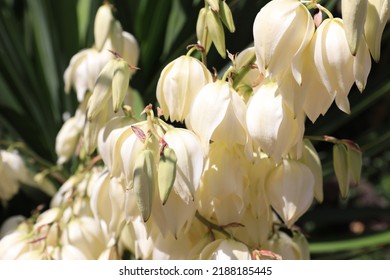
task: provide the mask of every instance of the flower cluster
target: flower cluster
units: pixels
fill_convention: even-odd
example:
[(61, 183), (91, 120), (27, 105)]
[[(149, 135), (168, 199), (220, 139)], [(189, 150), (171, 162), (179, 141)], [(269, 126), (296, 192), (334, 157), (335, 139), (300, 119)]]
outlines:
[[(0, 244), (0, 259), (118, 259), (128, 252), (138, 259), (304, 259), (310, 258), (306, 237), (293, 225), (308, 210), (314, 199), (321, 203), (323, 198), (321, 161), (311, 141), (304, 137), (306, 116), (314, 123), (318, 117), (325, 114), (333, 102), (344, 112), (350, 113), (348, 94), (354, 83), (363, 92), (371, 66), (371, 56), (378, 61), (381, 34), (390, 14), (390, 1), (379, 0), (357, 1), (342, 0), (342, 18), (335, 18), (316, 1), (272, 0), (259, 11), (253, 26), (254, 46), (234, 55), (228, 54), (232, 65), (218, 78), (204, 63), (190, 54), (200, 50), (204, 59), (212, 41), (219, 53), (225, 57), (224, 24), (232, 33), (235, 29), (230, 9), (224, 0), (207, 0), (198, 17), (197, 30), (198, 42), (188, 53), (175, 59), (162, 70), (155, 93), (160, 107), (155, 111), (152, 105), (145, 106), (141, 120), (130, 110), (132, 95), (129, 83), (138, 59), (138, 45), (132, 35), (123, 31), (112, 15), (111, 7), (105, 3), (97, 12), (95, 23), (95, 44), (93, 48), (82, 51), (73, 57), (64, 75), (67, 92), (73, 85), (81, 105), (74, 116), (66, 121), (57, 138), (58, 163), (63, 164), (76, 154), (86, 159), (86, 154), (97, 155), (67, 180), (53, 197), (49, 210), (18, 223), (9, 222)], [(320, 139), (334, 143), (334, 165), (342, 197), (347, 196), (350, 181), (360, 181), (361, 153), (359, 147), (351, 141), (326, 137)], [(313, 18), (311, 8), (320, 10)], [(173, 126), (174, 121), (182, 124), (181, 128)], [(323, 12), (329, 17), (322, 21)], [(100, 157), (104, 165), (98, 165)]]

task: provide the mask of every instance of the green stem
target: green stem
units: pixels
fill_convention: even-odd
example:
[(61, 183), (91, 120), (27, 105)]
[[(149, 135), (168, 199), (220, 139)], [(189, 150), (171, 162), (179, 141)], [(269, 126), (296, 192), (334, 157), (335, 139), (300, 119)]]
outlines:
[(224, 229), (224, 226), (220, 226), (213, 223), (209, 221), (205, 218), (197, 211), (196, 210), (195, 216), (198, 220), (208, 227), (209, 229), (217, 231), (221, 233), (226, 236), (226, 237), (245, 244), (245, 243), (241, 241), (236, 238), (230, 233)]
[(251, 65), (255, 62), (256, 58), (255, 54), (253, 54), (253, 55), (250, 59), (247, 64), (239, 69), (235, 78), (234, 77), (233, 88), (235, 88), (236, 89), (241, 81), (245, 76), (251, 69)]
[(324, 242), (313, 243), (309, 245), (311, 253), (328, 253), (342, 251), (350, 250), (359, 249), (367, 247), (380, 246), (384, 245), (389, 243), (390, 237), (390, 231), (385, 231), (387, 232), (383, 232), (368, 236), (351, 239), (347, 240)]
[(226, 81), (229, 75), (233, 72), (234, 72), (234, 67), (232, 66), (230, 66), (225, 72), (222, 78), (222, 81)]

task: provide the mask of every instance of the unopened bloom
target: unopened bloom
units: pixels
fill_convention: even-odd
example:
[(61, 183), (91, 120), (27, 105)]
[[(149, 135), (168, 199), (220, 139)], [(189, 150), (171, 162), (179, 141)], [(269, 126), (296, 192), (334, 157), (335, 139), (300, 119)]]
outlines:
[(253, 27), (254, 45), (256, 53), (256, 61), (260, 71), (267, 77), (274, 77), (287, 67), (292, 67), (293, 74), (298, 83), (301, 84), (301, 78), (300, 73), (301, 63), (299, 58), (300, 54), (308, 44), (314, 33), (314, 22), (308, 10), (300, 1), (292, 0), (273, 0), (264, 6), (257, 15)]
[(190, 56), (180, 56), (165, 67), (161, 73), (156, 90), (156, 96), (166, 119), (170, 118), (173, 121), (182, 121), (187, 117), (194, 99), (202, 87), (208, 83), (212, 82), (212, 77), (210, 72), (199, 60)]

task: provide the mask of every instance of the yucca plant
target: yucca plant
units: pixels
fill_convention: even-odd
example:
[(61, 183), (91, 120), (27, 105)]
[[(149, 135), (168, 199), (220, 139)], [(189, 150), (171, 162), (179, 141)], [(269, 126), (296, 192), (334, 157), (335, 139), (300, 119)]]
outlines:
[[(31, 160), (27, 163), (37, 172), (54, 167), (56, 162), (55, 145), (56, 136), (66, 116), (72, 115), (77, 106), (75, 93), (65, 95), (63, 74), (72, 56), (80, 49), (90, 47), (93, 41), (93, 24), (95, 13), (102, 2), (81, 0), (59, 1), (42, 0), (38, 1), (7, 0), (0, 3), (0, 140), (1, 148), (17, 147), (26, 158)], [(332, 107), (326, 116), (318, 119), (313, 126), (308, 120), (305, 135), (319, 135), (328, 134), (340, 139), (348, 138), (359, 144), (363, 152), (363, 183), (351, 189), (351, 197), (341, 201), (334, 189), (335, 183), (332, 159), (332, 148), (327, 142), (315, 142), (320, 153), (325, 177), (325, 205), (315, 205), (298, 223), (311, 237), (312, 256), (319, 258), (385, 258), (389, 256), (390, 236), (389, 221), (384, 218), (390, 214), (389, 204), (390, 200), (390, 132), (388, 108), (390, 101), (390, 81), (387, 66), (390, 61), (390, 29), (386, 28), (382, 37), (381, 57), (379, 63), (374, 63), (364, 93), (360, 94), (356, 87), (350, 93), (351, 115), (347, 115)], [(199, 11), (204, 4), (202, 0), (166, 0), (162, 1), (146, 0), (130, 1), (112, 1), (117, 19), (122, 23), (123, 29), (132, 33), (139, 40), (140, 50), (139, 69), (132, 79), (131, 86), (136, 89), (144, 104), (156, 104), (155, 93), (158, 79), (163, 68), (175, 58), (187, 52), (187, 46), (196, 43), (195, 27)], [(268, 1), (233, 0), (228, 2), (234, 16), (236, 32), (226, 34), (226, 45), (229, 52), (234, 54), (253, 44), (253, 21), (257, 13)], [(33, 200), (32, 205), (20, 205), (20, 200), (11, 201), (8, 207), (4, 207), (0, 222), (10, 215), (20, 212), (26, 214), (37, 204), (47, 202), (47, 198), (30, 192), (22, 201)], [(60, 168), (56, 167), (49, 179), (58, 186), (78, 167), (74, 161)], [(222, 69), (229, 64), (229, 60), (221, 58), (213, 47), (206, 59), (209, 68)], [(336, 15), (341, 13), (337, 0), (325, 1), (321, 3)], [(372, 252), (382, 248), (382, 253)]]

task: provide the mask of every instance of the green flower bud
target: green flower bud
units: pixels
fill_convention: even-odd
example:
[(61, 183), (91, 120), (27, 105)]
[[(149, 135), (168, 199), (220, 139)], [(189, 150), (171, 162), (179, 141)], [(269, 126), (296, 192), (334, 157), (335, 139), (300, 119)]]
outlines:
[(208, 35), (206, 22), (206, 18), (207, 12), (206, 8), (202, 8), (199, 12), (199, 13), (196, 26), (196, 32), (198, 40), (200, 43), (205, 49), (206, 53), (208, 52), (212, 42), (209, 36)]
[(165, 148), (162, 155), (161, 155), (158, 167), (158, 184), (160, 196), (163, 205), (165, 204), (168, 198), (174, 184), (176, 176), (176, 168), (177, 158), (174, 150), (170, 148)]
[(119, 110), (123, 102), (126, 95), (129, 84), (130, 76), (130, 69), (126, 61), (122, 60), (118, 60), (116, 63), (116, 67), (112, 81), (112, 91), (113, 105), (113, 109), (115, 113)]
[(349, 190), (349, 182), (348, 161), (348, 157), (347, 150), (344, 144), (335, 144), (333, 147), (333, 160), (334, 170), (338, 181), (340, 193), (342, 198), (344, 199), (347, 197)]
[(207, 12), (206, 17), (206, 21), (207, 29), (209, 33), (210, 37), (214, 44), (219, 54), (224, 58), (226, 57), (225, 38), (225, 36), (223, 28), (221, 21), (216, 13), (209, 9)]
[(351, 181), (355, 184), (358, 184), (360, 180), (361, 175), (362, 163), (362, 153), (358, 146), (353, 143), (349, 143), (351, 144), (347, 144), (348, 162), (348, 168)]
[(226, 3), (225, 1), (221, 1), (220, 4), (220, 17), (222, 21), (227, 28), (231, 33), (235, 32), (235, 26), (233, 18), (232, 13), (229, 7)]
[(149, 219), (151, 212), (153, 199), (155, 188), (155, 182), (156, 170), (153, 153), (151, 150), (147, 149), (148, 150), (144, 150), (137, 156), (134, 168), (133, 177), (133, 189), (136, 195), (136, 202), (141, 214), (145, 223)]

